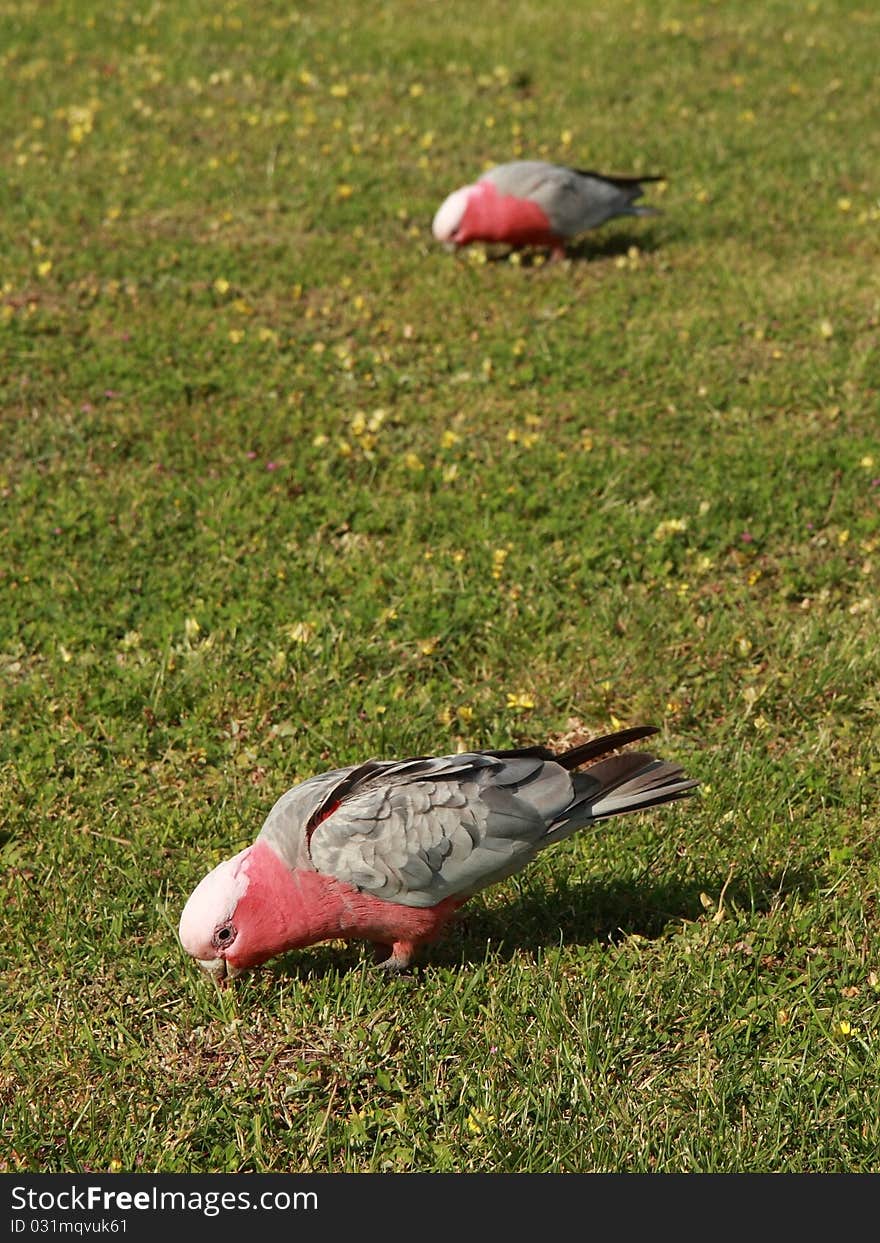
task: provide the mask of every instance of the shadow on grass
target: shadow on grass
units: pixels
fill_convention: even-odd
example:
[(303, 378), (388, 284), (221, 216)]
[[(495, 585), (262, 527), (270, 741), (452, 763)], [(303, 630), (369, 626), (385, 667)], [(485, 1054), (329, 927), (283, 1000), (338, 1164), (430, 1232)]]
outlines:
[[(674, 228), (666, 224), (664, 228), (662, 237), (656, 232), (646, 229), (638, 231), (616, 231), (607, 235), (589, 234), (566, 244), (566, 258), (575, 262), (596, 263), (626, 256), (634, 246), (643, 254), (649, 254), (661, 250), (679, 236)], [(542, 248), (526, 248), (520, 251), (519, 267), (530, 269), (540, 266), (552, 268), (553, 264), (549, 259), (549, 251)], [(513, 252), (509, 247), (489, 244), (486, 248), (486, 262), (491, 263), (505, 263)], [(541, 263), (535, 263), (540, 257)]]
[[(424, 949), (417, 965), (454, 967), (484, 961), (489, 942), (494, 956), (507, 961), (515, 955), (563, 945), (612, 945), (634, 934), (649, 940), (661, 937), (672, 924), (694, 921), (706, 914), (699, 895), (705, 892), (717, 899), (725, 879), (714, 876), (690, 883), (638, 881), (558, 883), (552, 891), (523, 894), (496, 908), (485, 908), (477, 897), (460, 912), (437, 943)], [(819, 883), (813, 873), (804, 870), (769, 876), (742, 877), (731, 882), (725, 893), (725, 906), (765, 915), (784, 894), (811, 894)], [(279, 959), (263, 968), (288, 978), (319, 978), (358, 966), (366, 949), (355, 942), (344, 948), (321, 944)]]
[(676, 234), (667, 223), (661, 237), (658, 232), (645, 227), (637, 231), (621, 230), (606, 234), (587, 234), (567, 245), (567, 258), (577, 262), (597, 262), (601, 260), (608, 260), (627, 255), (634, 246), (643, 254), (650, 254), (663, 249)]

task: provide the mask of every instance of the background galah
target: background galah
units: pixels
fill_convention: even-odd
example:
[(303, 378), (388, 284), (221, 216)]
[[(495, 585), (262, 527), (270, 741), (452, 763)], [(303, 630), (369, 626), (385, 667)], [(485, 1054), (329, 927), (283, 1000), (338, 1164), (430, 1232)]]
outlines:
[[(388, 953), (382, 965), (393, 970), (405, 970), (419, 946), (434, 939), (456, 911), (474, 893), (524, 868), (542, 849), (603, 818), (655, 806), (687, 795), (699, 782), (685, 778), (681, 768), (646, 753), (609, 754), (624, 745), (658, 732), (653, 726), (638, 726), (602, 737), (559, 754), (542, 747), (366, 763), (321, 774), (294, 786), (275, 803), (254, 843), (212, 870), (193, 891), (181, 915), (179, 934), (183, 948), (219, 981), (288, 950), (335, 938), (367, 940)], [(584, 773), (571, 771), (594, 760)]]
[(642, 183), (664, 180), (663, 176), (624, 177), (606, 176), (592, 171), (572, 169), (543, 161), (518, 161), (495, 166), (480, 177), (476, 183), (460, 188), (447, 197), (434, 216), (432, 230), (436, 239), (454, 248), (477, 242), (507, 243), (516, 249), (527, 245), (550, 247), (555, 258), (564, 256), (566, 242), (614, 217), (656, 215), (656, 209), (634, 205), (644, 192)]

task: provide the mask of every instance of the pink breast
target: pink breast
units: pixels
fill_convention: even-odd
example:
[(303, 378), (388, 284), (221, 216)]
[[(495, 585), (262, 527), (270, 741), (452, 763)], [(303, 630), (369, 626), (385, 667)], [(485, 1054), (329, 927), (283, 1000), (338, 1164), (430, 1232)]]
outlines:
[(493, 242), (504, 242), (514, 246), (537, 245), (552, 245), (560, 240), (552, 231), (548, 217), (537, 203), (510, 195), (502, 195), (491, 182), (478, 182), (471, 192), (455, 241), (462, 246), (474, 241)]

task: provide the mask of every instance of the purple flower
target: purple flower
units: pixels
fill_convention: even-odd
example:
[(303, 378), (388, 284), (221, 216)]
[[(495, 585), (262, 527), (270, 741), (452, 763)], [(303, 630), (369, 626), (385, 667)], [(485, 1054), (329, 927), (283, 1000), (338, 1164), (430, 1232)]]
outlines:
[(266, 465), (266, 471), (274, 471), (279, 469), (280, 464), (274, 461), (269, 461)]
[(254, 460), (259, 455), (254, 451), (248, 451), (246, 454), (246, 458), (249, 460)]
[(752, 534), (748, 531), (744, 531), (741, 535), (742, 542), (746, 543), (750, 543), (754, 542), (754, 538)]

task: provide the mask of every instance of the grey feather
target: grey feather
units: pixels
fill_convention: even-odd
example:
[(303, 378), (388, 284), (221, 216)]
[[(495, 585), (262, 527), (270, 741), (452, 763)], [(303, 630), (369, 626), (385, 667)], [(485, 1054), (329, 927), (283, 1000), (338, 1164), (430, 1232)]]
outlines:
[[(376, 761), (315, 776), (282, 795), (271, 810), (260, 833), (292, 867), (317, 870), (381, 899), (414, 907), (430, 907), (452, 896), (461, 900), (525, 867), (543, 848), (598, 820), (685, 797), (698, 785), (675, 766), (644, 752), (609, 755), (616, 748), (656, 731), (637, 726), (557, 754), (543, 747), (507, 752), (482, 752), (398, 761)], [(595, 760), (584, 772), (569, 771), (584, 759)]]
[(618, 216), (658, 215), (657, 209), (635, 205), (644, 192), (642, 183), (662, 179), (656, 176), (636, 178), (617, 178), (586, 170), (577, 170), (543, 161), (515, 161), (491, 168), (479, 180), (491, 182), (500, 193), (530, 200), (538, 204), (545, 213), (555, 234), (569, 240)]
[(320, 806), (339, 785), (355, 771), (354, 766), (322, 773), (296, 785), (279, 797), (268, 814), (259, 835), (275, 849), (291, 869), (311, 866), (305, 827)]

